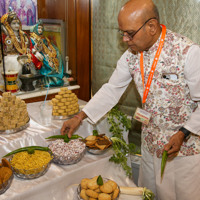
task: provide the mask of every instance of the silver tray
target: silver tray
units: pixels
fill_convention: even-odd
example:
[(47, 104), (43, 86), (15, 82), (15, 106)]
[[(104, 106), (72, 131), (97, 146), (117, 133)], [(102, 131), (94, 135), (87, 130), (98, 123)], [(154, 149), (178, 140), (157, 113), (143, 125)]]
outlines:
[(0, 135), (4, 134), (5, 135), (12, 134), (23, 130), (27, 128), (30, 124), (30, 117), (28, 121), (25, 125), (24, 125), (20, 127), (14, 129), (6, 130), (2, 130), (4, 131), (0, 130)]
[[(81, 184), (79, 184), (77, 188), (77, 195), (79, 200), (84, 200), (80, 197), (81, 189)], [(119, 199), (120, 192), (120, 189), (118, 185), (117, 186), (119, 190), (119, 193), (117, 197), (117, 198), (114, 199), (117, 200)], [(103, 181), (107, 181), (111, 179), (103, 178)]]

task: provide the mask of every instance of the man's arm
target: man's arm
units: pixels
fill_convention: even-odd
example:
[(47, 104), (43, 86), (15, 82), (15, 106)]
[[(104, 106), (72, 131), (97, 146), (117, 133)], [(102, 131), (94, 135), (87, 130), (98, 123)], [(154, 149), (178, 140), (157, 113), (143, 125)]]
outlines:
[(132, 77), (130, 73), (127, 61), (127, 55), (131, 52), (127, 51), (126, 51), (117, 63), (117, 66), (108, 82), (109, 83), (104, 84), (100, 89), (89, 102), (83, 109), (83, 110), (91, 121), (95, 123), (100, 119), (109, 111), (116, 105), (128, 86), (132, 79)]
[[(126, 59), (129, 52), (127, 51), (126, 51), (117, 63), (117, 66), (110, 79), (108, 83), (104, 84), (100, 89), (86, 105), (83, 109), (78, 115), (78, 117), (74, 117), (68, 121), (64, 122), (63, 126), (61, 130), (61, 134), (66, 134), (70, 137), (74, 131), (80, 124), (81, 119), (88, 117), (92, 123), (95, 123), (101, 118), (118, 103), (119, 100), (122, 95), (131, 81), (132, 79)], [(80, 115), (80, 120), (79, 118)]]

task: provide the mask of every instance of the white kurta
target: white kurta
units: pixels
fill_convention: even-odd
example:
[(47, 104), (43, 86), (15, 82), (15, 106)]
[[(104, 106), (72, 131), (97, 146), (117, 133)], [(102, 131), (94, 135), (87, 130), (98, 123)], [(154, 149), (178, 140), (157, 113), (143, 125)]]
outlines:
[[(128, 86), (132, 79), (126, 59), (128, 53), (128, 49), (122, 56), (117, 63), (117, 66), (110, 79), (108, 83), (104, 84), (101, 88), (88, 103), (83, 110), (92, 122), (95, 123), (109, 111), (113, 107), (117, 104), (120, 98)], [(184, 127), (194, 133), (200, 135), (200, 122), (199, 124), (200, 118), (200, 88), (199, 90), (200, 82), (200, 49), (198, 45), (194, 45), (190, 47), (185, 63), (185, 69), (184, 73), (185, 75), (186, 81), (190, 89), (190, 93), (192, 100), (198, 102), (198, 107), (191, 115), (189, 120), (185, 123)]]

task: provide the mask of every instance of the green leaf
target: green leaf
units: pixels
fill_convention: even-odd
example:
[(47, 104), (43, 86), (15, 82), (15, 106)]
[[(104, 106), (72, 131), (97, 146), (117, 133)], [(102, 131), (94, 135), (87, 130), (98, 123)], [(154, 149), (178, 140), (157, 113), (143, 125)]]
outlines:
[(93, 134), (94, 136), (98, 136), (98, 131), (97, 130), (93, 130)]
[(27, 149), (28, 154), (34, 154), (35, 150), (32, 148), (28, 148), (30, 149)]
[(97, 184), (99, 185), (103, 185), (103, 180), (100, 174), (97, 179)]

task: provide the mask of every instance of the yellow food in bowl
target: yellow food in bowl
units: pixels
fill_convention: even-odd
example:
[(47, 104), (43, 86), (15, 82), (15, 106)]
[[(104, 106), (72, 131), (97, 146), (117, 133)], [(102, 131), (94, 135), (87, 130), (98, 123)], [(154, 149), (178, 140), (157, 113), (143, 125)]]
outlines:
[(50, 154), (50, 153), (45, 151), (35, 150), (36, 151), (32, 154), (28, 154), (28, 152), (27, 151), (21, 152), (14, 154), (14, 155), (11, 161), (11, 165), (13, 168), (17, 173), (26, 174), (34, 174), (38, 173), (42, 171), (46, 168), (48, 164), (52, 159), (53, 158)]

